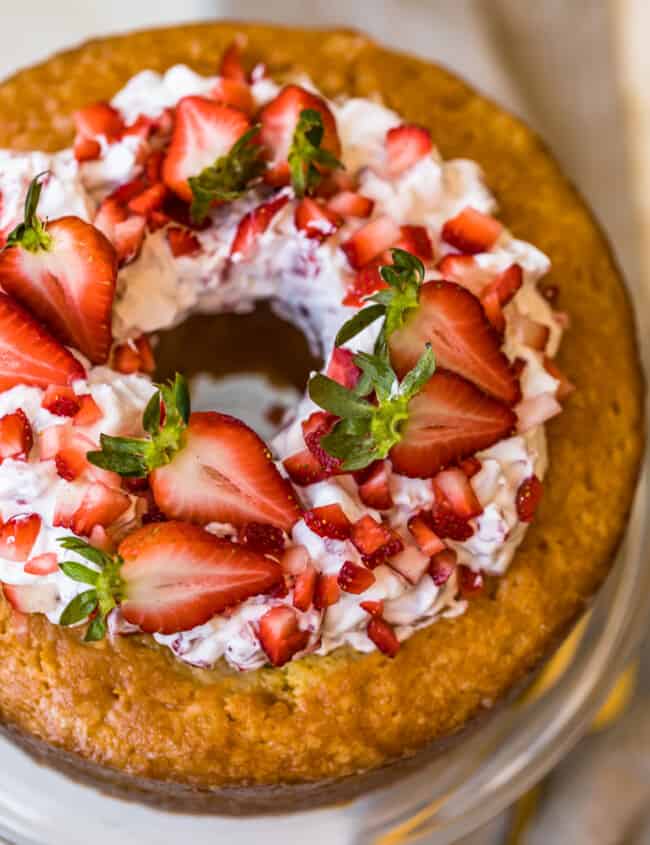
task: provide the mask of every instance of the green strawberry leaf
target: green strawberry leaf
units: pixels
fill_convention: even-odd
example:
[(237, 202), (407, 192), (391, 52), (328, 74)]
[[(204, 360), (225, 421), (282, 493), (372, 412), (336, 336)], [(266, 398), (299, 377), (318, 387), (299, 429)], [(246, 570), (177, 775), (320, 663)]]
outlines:
[(84, 639), (85, 642), (94, 642), (102, 640), (106, 634), (107, 628), (105, 620), (103, 617), (99, 615), (92, 619), (87, 629)]
[(363, 331), (368, 326), (385, 315), (385, 308), (380, 303), (358, 311), (354, 316), (343, 325), (337, 334), (335, 340), (335, 344), (337, 347), (342, 345)]
[(58, 542), (61, 547), (69, 551), (72, 551), (94, 563), (102, 569), (112, 561), (112, 557), (105, 552), (92, 546), (82, 539), (74, 536), (59, 538)]
[(59, 564), (59, 568), (71, 579), (80, 582), (96, 586), (99, 578), (99, 573), (79, 563), (71, 561), (67, 561)]
[(94, 588), (81, 593), (76, 596), (71, 600), (63, 611), (59, 621), (62, 626), (68, 626), (76, 624), (82, 621), (92, 614), (97, 607), (98, 603), (97, 592)]
[(292, 184), (296, 197), (301, 198), (313, 191), (322, 179), (321, 172), (316, 165), (331, 169), (343, 168), (342, 163), (328, 151), (320, 147), (324, 133), (324, 128), (321, 114), (316, 109), (303, 109), (300, 114), (294, 133), (288, 156), (288, 160)]
[(370, 418), (373, 413), (373, 406), (365, 400), (360, 398), (354, 393), (327, 376), (319, 373), (310, 380), (308, 387), (310, 398), (321, 407), (337, 416), (347, 418)]
[(390, 396), (397, 384), (397, 378), (386, 358), (379, 355), (372, 355), (361, 352), (354, 356), (354, 362), (362, 371), (366, 375), (380, 402), (386, 399)]
[(24, 219), (7, 237), (6, 247), (18, 245), (27, 250), (35, 253), (41, 250), (49, 250), (52, 240), (43, 223), (36, 213), (42, 189), (41, 179), (49, 174), (47, 170), (37, 175), (31, 182), (26, 197), (24, 209)]

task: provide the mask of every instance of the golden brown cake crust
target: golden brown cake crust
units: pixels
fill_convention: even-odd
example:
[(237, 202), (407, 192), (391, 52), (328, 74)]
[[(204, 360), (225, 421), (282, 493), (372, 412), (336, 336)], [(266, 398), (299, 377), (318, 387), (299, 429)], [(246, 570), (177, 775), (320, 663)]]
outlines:
[[(22, 72), (0, 86), (0, 147), (57, 149), (71, 142), (73, 109), (96, 99), (109, 98), (136, 72), (146, 67), (161, 70), (184, 61), (201, 73), (214, 73), (223, 49), (238, 31), (248, 34), (250, 61), (265, 61), (273, 74), (296, 67), (309, 73), (327, 94), (379, 95), (406, 118), (429, 126), (443, 157), (465, 156), (479, 161), (500, 204), (500, 216), (516, 235), (531, 241), (552, 258), (551, 282), (560, 288), (560, 305), (572, 318), (558, 362), (579, 388), (560, 417), (549, 424), (551, 465), (539, 514), (507, 575), (498, 581), (493, 596), (474, 600), (465, 616), (438, 622), (410, 638), (393, 662), (377, 653), (365, 656), (343, 648), (326, 657), (309, 657), (279, 669), (240, 674), (221, 669), (210, 672), (190, 669), (144, 638), (123, 638), (90, 646), (40, 617), (30, 617), (23, 631), (0, 602), (0, 714), (7, 725), (86, 760), (132, 776), (203, 788), (320, 781), (350, 775), (413, 753), (458, 730), (479, 713), (482, 701), (499, 699), (541, 659), (603, 581), (624, 528), (636, 479), (643, 438), (642, 385), (632, 313), (619, 273), (601, 231), (542, 144), (525, 126), (444, 70), (417, 59), (391, 52), (352, 32), (294, 30), (255, 25), (207, 23), (96, 40)], [(244, 806), (252, 793), (239, 794)]]

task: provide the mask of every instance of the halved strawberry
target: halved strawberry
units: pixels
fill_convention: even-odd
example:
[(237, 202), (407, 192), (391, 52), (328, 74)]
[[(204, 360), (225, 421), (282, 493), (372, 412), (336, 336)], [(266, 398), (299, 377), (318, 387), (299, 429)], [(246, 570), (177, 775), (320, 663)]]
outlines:
[(482, 213), (471, 207), (467, 206), (456, 216), (445, 223), (442, 229), (442, 239), (461, 252), (473, 254), (490, 250), (500, 235), (503, 229), (502, 224), (491, 216)]
[(410, 477), (432, 477), (443, 468), (492, 445), (510, 434), (514, 427), (517, 418), (510, 407), (484, 394), (463, 378), (443, 370), (438, 370), (408, 405), (409, 417), (402, 430), (403, 440), (391, 449), (390, 457), (395, 471)]
[(52, 553), (44, 553), (28, 560), (23, 567), (25, 573), (34, 575), (43, 576), (52, 574), (58, 571), (58, 559), (56, 554)]
[(331, 474), (325, 469), (317, 458), (309, 449), (305, 449), (283, 460), (283, 466), (293, 483), (300, 486), (307, 486), (322, 481)]
[(217, 102), (236, 108), (248, 115), (252, 115), (255, 110), (255, 103), (250, 86), (244, 81), (222, 77), (217, 79), (209, 95)]
[(354, 388), (357, 384), (361, 375), (361, 371), (354, 362), (354, 353), (352, 350), (340, 347), (333, 347), (327, 370), (327, 376), (348, 389)]
[(191, 255), (195, 255), (201, 251), (201, 244), (197, 237), (189, 230), (185, 228), (177, 226), (170, 226), (166, 232), (166, 237), (171, 251), (174, 257), (179, 257)]
[(282, 570), (276, 562), (224, 539), (218, 538), (197, 526), (180, 522), (167, 522), (148, 525), (135, 531), (123, 540), (117, 551), (124, 562), (119, 573), (122, 580), (124, 597), (121, 607), (125, 619), (148, 633), (172, 633), (189, 629), (205, 623), (214, 615), (252, 596), (266, 592), (282, 580)]
[(126, 264), (135, 259), (139, 253), (145, 236), (146, 221), (144, 217), (137, 215), (129, 216), (123, 205), (113, 197), (108, 197), (101, 203), (94, 220), (94, 224), (108, 239), (112, 243), (115, 250), (119, 266)]
[(308, 563), (301, 572), (296, 575), (294, 586), (294, 590), (293, 603), (296, 608), (302, 611), (307, 611), (312, 606), (318, 574), (316, 570), (312, 565)]
[(188, 181), (189, 177), (196, 176), (218, 159), (228, 154), (232, 147), (241, 136), (250, 129), (250, 121), (243, 112), (200, 96), (188, 96), (181, 99), (176, 106), (176, 118), (171, 141), (163, 164), (162, 173), (165, 184), (181, 198), (187, 202), (192, 202), (193, 194)]
[(7, 459), (27, 461), (33, 445), (33, 435), (30, 423), (24, 412), (19, 408), (14, 412), (0, 418), (0, 463)]
[(452, 467), (438, 473), (433, 480), (433, 486), (437, 501), (441, 497), (461, 519), (467, 520), (481, 514), (483, 509), (465, 473), (459, 467)]
[(409, 546), (395, 555), (391, 556), (388, 562), (389, 566), (396, 571), (410, 583), (414, 585), (419, 583), (424, 575), (428, 572), (430, 557), (414, 546)]
[(366, 218), (370, 216), (374, 207), (374, 200), (352, 191), (341, 191), (329, 199), (327, 203), (327, 208), (331, 211), (343, 217), (349, 217)]
[(252, 522), (246, 524), (240, 528), (238, 535), (238, 540), (240, 544), (261, 554), (268, 554), (276, 556), (280, 556), (284, 550), (285, 541), (283, 532), (276, 526), (260, 523)]
[(73, 424), (77, 426), (90, 426), (97, 422), (103, 417), (103, 413), (101, 409), (95, 401), (91, 394), (82, 394), (77, 397), (79, 404), (79, 409), (75, 414), (73, 420)]
[(214, 412), (199, 412), (191, 415), (184, 439), (184, 444), (169, 463), (151, 472), (150, 483), (156, 503), (168, 517), (206, 524), (210, 522), (226, 522), (237, 526), (251, 522), (269, 523), (288, 531), (299, 517), (299, 509), (288, 483), (280, 475), (274, 465), (267, 447), (257, 434), (240, 421), (227, 415)]
[(433, 146), (430, 133), (426, 128), (413, 124), (403, 124), (389, 129), (386, 135), (386, 163), (388, 174), (393, 177), (398, 176), (431, 153)]
[(520, 398), (520, 387), (510, 368), (508, 361), (501, 349), (499, 339), (488, 322), (480, 303), (468, 290), (450, 282), (437, 281), (424, 284), (420, 290), (419, 307), (407, 313), (403, 326), (392, 333), (389, 339), (391, 360), (400, 377), (414, 367), (425, 348), (425, 343), (430, 343), (438, 366), (462, 375), (490, 394), (509, 403), (515, 403)]
[(57, 585), (49, 580), (30, 584), (17, 585), (2, 583), (2, 589), (4, 597), (14, 610), (24, 614), (39, 613), (48, 613), (56, 609), (59, 593)]
[(340, 587), (338, 583), (337, 576), (333, 574), (328, 574), (320, 573), (317, 579), (314, 594), (314, 607), (318, 610), (324, 610), (328, 607), (338, 602), (340, 598)]
[(355, 594), (361, 594), (367, 590), (374, 584), (376, 579), (371, 570), (364, 566), (359, 565), (351, 561), (345, 561), (339, 572), (337, 580), (340, 587), (344, 592)]
[(338, 158), (341, 151), (341, 147), (334, 116), (326, 102), (320, 97), (294, 84), (284, 87), (276, 97), (264, 106), (259, 115), (261, 126), (261, 142), (270, 151), (271, 159), (264, 177), (268, 183), (276, 186), (290, 184), (290, 174), (288, 155), (301, 113), (305, 110), (314, 110), (320, 114), (324, 131), (320, 147)]
[(427, 519), (423, 516), (419, 514), (410, 518), (408, 522), (408, 528), (419, 548), (422, 552), (430, 558), (444, 550), (445, 544), (438, 535), (434, 532)]
[(543, 487), (541, 482), (537, 476), (533, 474), (522, 482), (517, 490), (516, 499), (516, 508), (519, 519), (523, 522), (532, 522), (543, 493)]
[(322, 537), (326, 537), (339, 540), (344, 540), (350, 537), (352, 525), (341, 507), (337, 502), (333, 504), (326, 505), (307, 510), (303, 514), (303, 518), (308, 527), (315, 533)]
[(40, 405), (54, 415), (74, 417), (80, 409), (80, 401), (72, 388), (68, 386), (62, 386), (50, 385), (46, 390)]
[(429, 573), (435, 585), (439, 587), (445, 585), (455, 570), (457, 563), (457, 553), (451, 549), (444, 549), (435, 555), (431, 560)]
[(373, 615), (368, 623), (367, 630), (367, 634), (381, 652), (391, 658), (395, 657), (400, 648), (400, 644), (392, 626), (384, 620), (381, 616)]
[(389, 215), (383, 215), (372, 220), (364, 225), (350, 238), (342, 244), (341, 248), (344, 252), (351, 266), (356, 269), (360, 269), (397, 242), (401, 236), (401, 229)]
[(270, 610), (260, 619), (258, 633), (260, 643), (273, 665), (279, 667), (291, 660), (295, 654), (305, 649), (309, 640), (309, 632), (299, 629), (297, 613), (289, 606), (278, 606)]
[(242, 219), (239, 224), (230, 248), (230, 257), (242, 260), (250, 258), (254, 251), (256, 243), (260, 235), (266, 231), (275, 216), (287, 203), (289, 199), (287, 194), (281, 193), (246, 214)]
[(41, 517), (37, 514), (30, 513), (15, 516), (0, 525), (0, 557), (17, 562), (27, 561), (41, 529)]
[(389, 484), (390, 474), (390, 463), (387, 461), (378, 461), (372, 468), (367, 476), (359, 486), (358, 492), (361, 501), (369, 507), (379, 510), (387, 510), (393, 507), (393, 502)]
[(224, 51), (219, 68), (219, 76), (223, 78), (243, 82), (247, 79), (245, 70), (242, 61), (242, 53), (246, 40), (244, 36), (236, 36)]
[(296, 228), (304, 233), (308, 238), (322, 241), (336, 232), (343, 222), (342, 218), (338, 213), (310, 198), (304, 198), (297, 205), (294, 214), (294, 220)]

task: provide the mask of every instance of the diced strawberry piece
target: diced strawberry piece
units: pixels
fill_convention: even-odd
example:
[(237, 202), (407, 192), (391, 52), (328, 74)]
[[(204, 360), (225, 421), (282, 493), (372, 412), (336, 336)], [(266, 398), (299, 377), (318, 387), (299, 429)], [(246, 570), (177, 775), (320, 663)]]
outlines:
[(118, 186), (106, 199), (111, 201), (113, 207), (121, 207), (124, 215), (121, 219), (126, 219), (127, 214), (126, 207), (130, 201), (147, 189), (147, 182), (140, 176)]
[(352, 542), (362, 555), (371, 555), (377, 551), (383, 546), (389, 542), (392, 536), (390, 530), (380, 523), (376, 522), (369, 514), (366, 514), (352, 525), (351, 536)]
[(374, 208), (374, 200), (352, 191), (342, 191), (327, 201), (327, 208), (332, 212), (343, 217), (349, 217), (366, 218), (370, 216)]
[(41, 516), (33, 514), (23, 514), (15, 516), (0, 525), (0, 557), (16, 562), (27, 561), (41, 529)]
[(316, 583), (313, 602), (314, 606), (317, 610), (323, 610), (339, 601), (340, 595), (340, 589), (336, 575), (329, 575), (321, 573), (318, 577)]
[(0, 418), (0, 463), (7, 459), (26, 461), (33, 446), (33, 438), (32, 429), (28, 419), (20, 407), (14, 412)]
[(105, 527), (109, 526), (127, 511), (130, 505), (130, 499), (128, 495), (114, 488), (110, 488), (98, 481), (87, 485), (81, 502), (73, 513), (69, 526), (75, 534), (82, 536), (89, 536), (93, 528), (98, 524)]
[(218, 102), (238, 109), (248, 115), (252, 115), (255, 110), (255, 103), (250, 86), (246, 82), (222, 77), (216, 80), (215, 84), (210, 94), (213, 99)]
[(284, 87), (276, 97), (264, 106), (259, 115), (261, 126), (261, 142), (270, 151), (271, 159), (264, 178), (268, 183), (276, 186), (288, 184), (290, 180), (288, 156), (294, 133), (302, 111), (308, 109), (318, 111), (321, 116), (324, 132), (320, 147), (339, 158), (341, 151), (341, 146), (337, 131), (335, 118), (326, 102), (320, 97), (296, 85), (289, 85)]
[(245, 215), (239, 224), (230, 248), (230, 257), (239, 260), (249, 259), (254, 252), (259, 236), (266, 231), (277, 213), (287, 204), (289, 198), (287, 194), (280, 194)]
[(160, 211), (154, 211), (149, 216), (146, 222), (150, 232), (155, 232), (171, 223), (173, 218), (164, 212)]
[(492, 290), (487, 293), (484, 293), (481, 298), (481, 304), (485, 314), (489, 322), (498, 335), (502, 340), (506, 327), (506, 323), (498, 293), (496, 290)]
[(467, 206), (456, 216), (445, 223), (442, 229), (442, 239), (461, 252), (473, 254), (490, 250), (502, 232), (502, 224), (491, 216), (484, 214), (471, 207)]
[(269, 591), (265, 594), (273, 598), (281, 599), (287, 597), (289, 592), (286, 581), (283, 577), (283, 579), (277, 582)]
[[(433, 260), (433, 247), (426, 228), (422, 226), (407, 225), (401, 227), (401, 232), (400, 237), (396, 243), (391, 246), (398, 248), (408, 252), (416, 256), (425, 262)], [(390, 252), (387, 258), (390, 259)], [(391, 263), (390, 260), (386, 263)]]
[(430, 155), (433, 147), (430, 132), (426, 128), (413, 124), (403, 124), (388, 130), (386, 137), (386, 162), (389, 175), (395, 177), (401, 174), (422, 159)]
[(402, 378), (418, 361), (427, 342), (431, 344), (438, 366), (462, 375), (486, 392), (509, 403), (515, 403), (520, 398), (520, 387), (513, 375), (506, 357), (502, 351), (499, 337), (493, 331), (478, 300), (467, 290), (453, 283), (438, 281), (424, 284), (421, 289), (419, 306), (406, 316), (403, 326), (392, 333), (389, 342), (392, 363)]
[(427, 572), (429, 567), (430, 557), (414, 546), (409, 546), (387, 560), (388, 565), (413, 585), (418, 584)]
[(421, 515), (414, 515), (408, 522), (408, 528), (415, 540), (419, 549), (430, 558), (445, 549), (444, 543), (433, 530), (427, 520)]
[(457, 555), (455, 551), (451, 549), (444, 549), (434, 556), (431, 560), (429, 569), (429, 573), (435, 585), (440, 587), (447, 583), (447, 582), (456, 569), (457, 561)]
[(79, 135), (74, 139), (73, 149), (76, 160), (80, 163), (99, 159), (101, 152), (101, 144), (95, 139)]
[(471, 598), (483, 592), (485, 585), (484, 577), (482, 571), (476, 572), (464, 565), (457, 566), (459, 590), (462, 598)]
[(283, 460), (283, 466), (293, 483), (300, 486), (308, 486), (312, 484), (320, 482), (329, 476), (328, 471), (323, 468), (317, 458), (308, 448)]
[(58, 560), (56, 554), (52, 553), (45, 553), (30, 559), (25, 563), (23, 568), (25, 573), (34, 575), (43, 576), (54, 573), (58, 571)]
[(392, 627), (381, 616), (372, 616), (367, 627), (367, 635), (374, 643), (380, 651), (389, 657), (394, 658), (400, 649), (400, 643)]
[(172, 226), (167, 229), (166, 236), (170, 249), (174, 257), (179, 257), (191, 255), (195, 255), (201, 251), (201, 244), (197, 237), (188, 229), (176, 226)]
[(357, 384), (361, 375), (361, 371), (354, 362), (354, 354), (351, 350), (340, 347), (334, 347), (330, 359), (327, 370), (327, 376), (348, 389), (354, 388)]
[(523, 481), (518, 488), (516, 496), (516, 507), (518, 516), (520, 521), (528, 523), (533, 521), (538, 506), (541, 500), (543, 493), (543, 486), (537, 475), (532, 475)]
[(360, 607), (372, 616), (381, 616), (384, 611), (384, 602), (381, 600), (376, 601), (372, 600), (367, 600), (360, 602)]
[(76, 448), (72, 446), (65, 447), (64, 445), (57, 453), (54, 458), (57, 472), (60, 477), (67, 481), (74, 481), (84, 473), (88, 467), (88, 463), (84, 452), (81, 452)]
[(89, 536), (89, 544), (96, 548), (109, 553), (113, 551), (113, 543), (105, 528), (100, 525), (95, 525)]
[(294, 220), (296, 228), (304, 233), (308, 238), (322, 241), (336, 232), (343, 222), (341, 216), (327, 207), (319, 204), (316, 200), (306, 197), (299, 202), (294, 213)]
[(162, 171), (162, 164), (164, 160), (164, 151), (159, 149), (149, 152), (144, 164), (144, 171), (147, 182), (153, 185), (160, 183)]
[(205, 623), (216, 614), (255, 595), (266, 593), (284, 577), (278, 563), (224, 539), (218, 538), (197, 526), (179, 522), (163, 522), (149, 525), (132, 532), (119, 544), (118, 553), (124, 561), (120, 571), (125, 587), (121, 608), (125, 619), (148, 633), (171, 633), (190, 629)]
[(128, 209), (133, 213), (147, 217), (154, 211), (160, 210), (166, 197), (168, 189), (164, 184), (159, 182), (146, 189), (128, 202)]
[(370, 555), (362, 555), (363, 562), (369, 569), (374, 569), (381, 565), (388, 563), (394, 556), (399, 554), (403, 550), (404, 545), (401, 539), (397, 533), (391, 531), (390, 540)]
[(288, 574), (296, 576), (303, 572), (310, 562), (309, 554), (306, 548), (300, 544), (286, 548), (281, 558), (280, 563), (284, 572)]
[(441, 538), (447, 538), (461, 542), (468, 540), (473, 535), (474, 530), (469, 521), (464, 519), (454, 512), (445, 500), (434, 503), (431, 513), (431, 522), (434, 532)]
[(305, 612), (311, 607), (313, 603), (318, 574), (316, 570), (311, 564), (307, 564), (305, 568), (295, 577), (293, 604), (298, 609)]
[(289, 483), (277, 471), (267, 446), (248, 426), (233, 417), (215, 412), (198, 412), (191, 415), (183, 447), (168, 464), (154, 470), (150, 476), (151, 487), (156, 503), (168, 517), (197, 523), (224, 522), (237, 526), (251, 522), (270, 523), (288, 532), (301, 514)]
[(241, 544), (261, 554), (268, 554), (276, 556), (280, 556), (284, 550), (285, 542), (283, 532), (276, 526), (255, 522), (251, 522), (242, 526), (239, 531), (238, 539)]
[(384, 281), (380, 274), (380, 266), (384, 263), (380, 260), (375, 260), (356, 272), (352, 283), (349, 287), (343, 300), (343, 304), (352, 307), (360, 307), (364, 304), (364, 299), (379, 290), (387, 288), (388, 284)]
[(15, 611), (26, 614), (37, 613), (48, 613), (55, 610), (60, 592), (54, 582), (43, 581), (30, 584), (15, 585), (2, 583), (3, 596)]
[(437, 268), (445, 280), (456, 283), (467, 289), (476, 296), (480, 297), (485, 288), (493, 279), (493, 273), (480, 267), (473, 255), (446, 254), (438, 263)]
[(229, 45), (224, 52), (221, 61), (219, 68), (219, 76), (223, 78), (240, 82), (245, 82), (247, 77), (242, 62), (242, 51), (245, 44), (245, 36), (237, 36)]
[(437, 501), (441, 497), (460, 518), (466, 520), (480, 515), (483, 509), (466, 475), (460, 468), (453, 467), (437, 474), (433, 480), (433, 486)]
[(75, 416), (80, 408), (80, 403), (79, 399), (72, 388), (68, 386), (61, 386), (51, 385), (46, 389), (41, 405), (52, 414), (60, 416)]
[(390, 474), (390, 465), (388, 461), (378, 461), (373, 467), (371, 472), (365, 480), (359, 486), (359, 496), (362, 502), (368, 506), (378, 510), (387, 510), (393, 507), (393, 502), (389, 484)]
[(519, 403), (516, 408), (517, 418), (517, 431), (522, 434), (544, 423), (562, 412), (562, 407), (553, 393), (546, 392), (526, 399)]
[(317, 459), (322, 468), (330, 475), (338, 473), (340, 469), (341, 461), (328, 453), (321, 445), (322, 438), (331, 431), (337, 420), (334, 416), (325, 412), (313, 412), (308, 419), (302, 422), (303, 436), (308, 449)]
[(361, 594), (371, 587), (375, 582), (375, 577), (372, 571), (351, 561), (345, 561), (339, 572), (337, 580), (340, 588), (345, 592), (353, 594)]
[(258, 632), (261, 645), (274, 666), (281, 666), (290, 661), (295, 654), (305, 649), (309, 639), (309, 632), (300, 630), (296, 613), (292, 608), (285, 606), (280, 606), (271, 609), (260, 619)]
[(550, 335), (550, 331), (549, 327), (528, 317), (517, 312), (512, 315), (512, 330), (514, 338), (530, 348), (539, 351), (545, 351)]
[(315, 533), (322, 537), (326, 537), (339, 540), (344, 540), (350, 537), (352, 526), (349, 520), (341, 507), (337, 502), (332, 504), (317, 507), (304, 512), (303, 518), (308, 527)]
[(389, 216), (385, 215), (374, 219), (362, 226), (351, 238), (344, 242), (341, 246), (351, 266), (355, 269), (360, 269), (397, 242), (401, 236), (401, 229)]
[(152, 373), (155, 369), (155, 359), (151, 347), (150, 342), (146, 336), (142, 335), (136, 339), (130, 340), (123, 344), (118, 345), (114, 350), (111, 364), (113, 369), (124, 374), (131, 374), (137, 372)]
[(153, 373), (156, 367), (156, 363), (149, 336), (143, 334), (135, 339), (135, 345), (140, 357), (140, 368), (142, 372), (149, 373)]
[(108, 197), (102, 202), (95, 217), (94, 224), (108, 239), (114, 245), (119, 265), (121, 266), (131, 261), (139, 254), (145, 234), (146, 220), (140, 216), (129, 217), (123, 205), (114, 198)]
[(500, 274), (492, 281), (486, 285), (481, 294), (481, 298), (486, 297), (495, 292), (500, 305), (504, 306), (509, 303), (522, 286), (523, 280), (523, 271), (520, 264), (513, 264)]
[(76, 111), (73, 116), (77, 132), (84, 137), (104, 136), (109, 142), (119, 139), (125, 127), (123, 119), (119, 111), (108, 103), (102, 101), (84, 107)]
[(544, 366), (547, 372), (560, 383), (556, 391), (556, 398), (560, 401), (565, 400), (575, 389), (575, 385), (573, 385), (552, 359), (546, 356), (544, 358)]

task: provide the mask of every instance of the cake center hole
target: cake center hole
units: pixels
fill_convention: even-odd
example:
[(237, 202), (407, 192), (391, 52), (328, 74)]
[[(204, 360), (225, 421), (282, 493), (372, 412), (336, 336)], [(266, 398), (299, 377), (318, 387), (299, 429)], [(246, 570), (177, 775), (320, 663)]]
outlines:
[(174, 329), (158, 333), (155, 351), (157, 363), (155, 379), (160, 381), (172, 378), (178, 370), (189, 379), (193, 410), (218, 410), (241, 418), (267, 440), (271, 438), (279, 428), (286, 411), (297, 402), (304, 391), (310, 371), (321, 368), (322, 362), (312, 354), (306, 339), (299, 329), (274, 314), (268, 303), (261, 303), (253, 312), (246, 314), (194, 315)]

